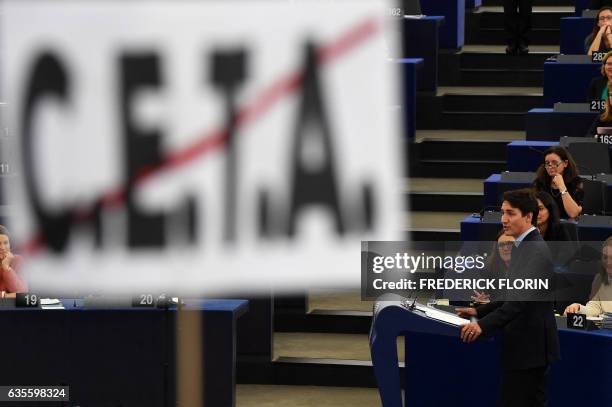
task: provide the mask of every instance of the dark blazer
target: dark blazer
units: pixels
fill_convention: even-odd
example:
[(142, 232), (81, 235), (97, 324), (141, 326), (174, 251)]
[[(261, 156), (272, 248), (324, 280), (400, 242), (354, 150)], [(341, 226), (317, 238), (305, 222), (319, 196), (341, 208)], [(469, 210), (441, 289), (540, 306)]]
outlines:
[(601, 76), (600, 77), (594, 78), (590, 82), (587, 94), (587, 101), (596, 100), (601, 100), (601, 95), (604, 89), (607, 85), (607, 77)]
[(551, 225), (551, 229), (546, 231), (546, 236), (542, 236), (547, 241), (555, 241), (553, 242), (562, 241), (571, 241), (572, 239), (568, 232), (566, 228), (564, 228), (561, 224)]
[[(557, 329), (552, 299), (539, 301), (528, 301), (525, 291), (519, 294), (508, 290), (505, 301), (488, 303), (477, 308), (479, 323), (484, 335), (491, 335), (501, 330), (502, 335), (501, 348), (501, 365), (503, 370), (515, 370), (535, 368), (546, 366), (560, 359), (560, 353)], [(524, 278), (549, 278), (550, 284), (554, 282), (550, 250), (536, 229), (527, 235), (517, 248), (513, 250), (508, 275), (509, 279)], [(538, 293), (543, 296), (549, 293)], [(537, 294), (529, 291), (530, 295)]]

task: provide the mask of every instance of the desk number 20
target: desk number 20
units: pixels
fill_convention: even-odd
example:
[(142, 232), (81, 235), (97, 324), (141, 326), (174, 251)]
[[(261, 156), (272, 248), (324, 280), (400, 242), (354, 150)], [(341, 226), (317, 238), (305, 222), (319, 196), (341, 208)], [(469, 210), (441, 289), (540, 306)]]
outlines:
[(155, 300), (153, 295), (151, 294), (141, 294), (133, 298), (132, 303), (133, 308), (134, 307), (154, 307), (155, 305)]
[(149, 306), (153, 305), (153, 296), (150, 294), (146, 294), (148, 295), (140, 295), (140, 305), (143, 306)]

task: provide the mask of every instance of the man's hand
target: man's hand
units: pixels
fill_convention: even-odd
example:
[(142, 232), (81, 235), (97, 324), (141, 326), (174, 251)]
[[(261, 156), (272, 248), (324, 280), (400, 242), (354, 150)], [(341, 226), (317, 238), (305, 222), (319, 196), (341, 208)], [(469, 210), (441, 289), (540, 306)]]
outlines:
[(482, 334), (482, 330), (477, 322), (472, 322), (462, 326), (460, 336), (461, 340), (466, 343), (470, 343), (474, 341)]
[(490, 302), (490, 295), (483, 292), (478, 292), (477, 290), (473, 290), (475, 294), (476, 295), (471, 296), (472, 301), (476, 302), (477, 303), (485, 304)]
[(578, 303), (574, 303), (568, 306), (567, 306), (563, 314), (563, 316), (565, 316), (569, 313), (579, 313), (580, 309), (580, 304)]
[(457, 308), (456, 311), (458, 316), (463, 317), (475, 317), (477, 316), (477, 312), (475, 308), (470, 308)]

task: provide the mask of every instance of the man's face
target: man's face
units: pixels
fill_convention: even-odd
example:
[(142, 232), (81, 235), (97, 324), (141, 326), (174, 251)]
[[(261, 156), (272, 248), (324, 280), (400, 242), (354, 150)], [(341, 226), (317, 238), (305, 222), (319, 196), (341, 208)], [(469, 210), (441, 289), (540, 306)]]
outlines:
[(529, 213), (524, 216), (522, 215), (520, 210), (511, 206), (508, 201), (504, 201), (501, 208), (502, 216), (501, 220), (505, 235), (506, 234), (517, 238), (531, 226), (532, 213)]
[(10, 250), (10, 242), (8, 236), (3, 234), (0, 234), (0, 259), (3, 259)]

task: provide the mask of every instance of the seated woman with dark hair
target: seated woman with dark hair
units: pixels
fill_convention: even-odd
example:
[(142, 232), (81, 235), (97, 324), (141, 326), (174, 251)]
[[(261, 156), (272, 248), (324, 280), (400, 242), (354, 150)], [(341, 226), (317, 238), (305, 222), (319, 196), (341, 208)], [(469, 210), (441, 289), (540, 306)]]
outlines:
[(603, 7), (599, 9), (592, 32), (585, 40), (585, 49), (587, 49), (587, 53), (590, 57), (595, 52), (607, 52), (612, 50), (612, 7)]
[(11, 251), (10, 241), (8, 231), (4, 226), (0, 225), (0, 296), (3, 298), (7, 296), (14, 296), (14, 293), (21, 292), (27, 292), (27, 286), (20, 273), (22, 259), (19, 255), (14, 255)]
[(612, 235), (603, 242), (601, 264), (601, 269), (594, 279), (590, 299), (585, 306), (578, 303), (572, 304), (565, 308), (564, 315), (571, 313), (581, 313), (590, 316), (596, 316), (608, 312), (612, 312)]
[(558, 206), (560, 218), (564, 219), (577, 217), (582, 211), (582, 205), (584, 194), (582, 181), (578, 175), (577, 166), (570, 153), (562, 147), (558, 146), (554, 146), (546, 150), (544, 154), (544, 163), (538, 168), (533, 186), (537, 192), (542, 191), (550, 193), (553, 199)]
[[(511, 258), (512, 246), (514, 244), (515, 238), (512, 236), (504, 234), (504, 230), (501, 230), (498, 234), (492, 250), (492, 254), (489, 258), (487, 266), (482, 274), (482, 278), (491, 279), (498, 279), (505, 278), (508, 271)], [(472, 300), (477, 303), (487, 303), (491, 301), (497, 301), (502, 299), (502, 293), (497, 291), (483, 292), (474, 291), (476, 295), (472, 296)]]
[(606, 53), (602, 60), (602, 65), (600, 70), (601, 76), (592, 79), (589, 85), (587, 96), (587, 101), (598, 100), (608, 101), (610, 93), (609, 89), (612, 84), (612, 60), (607, 61), (612, 55), (612, 51), (607, 53)]
[(558, 207), (552, 196), (547, 191), (538, 191), (536, 194), (539, 210), (537, 220), (537, 228), (544, 240), (549, 241), (566, 241), (571, 240), (568, 232), (562, 226), (560, 222), (559, 211)]

